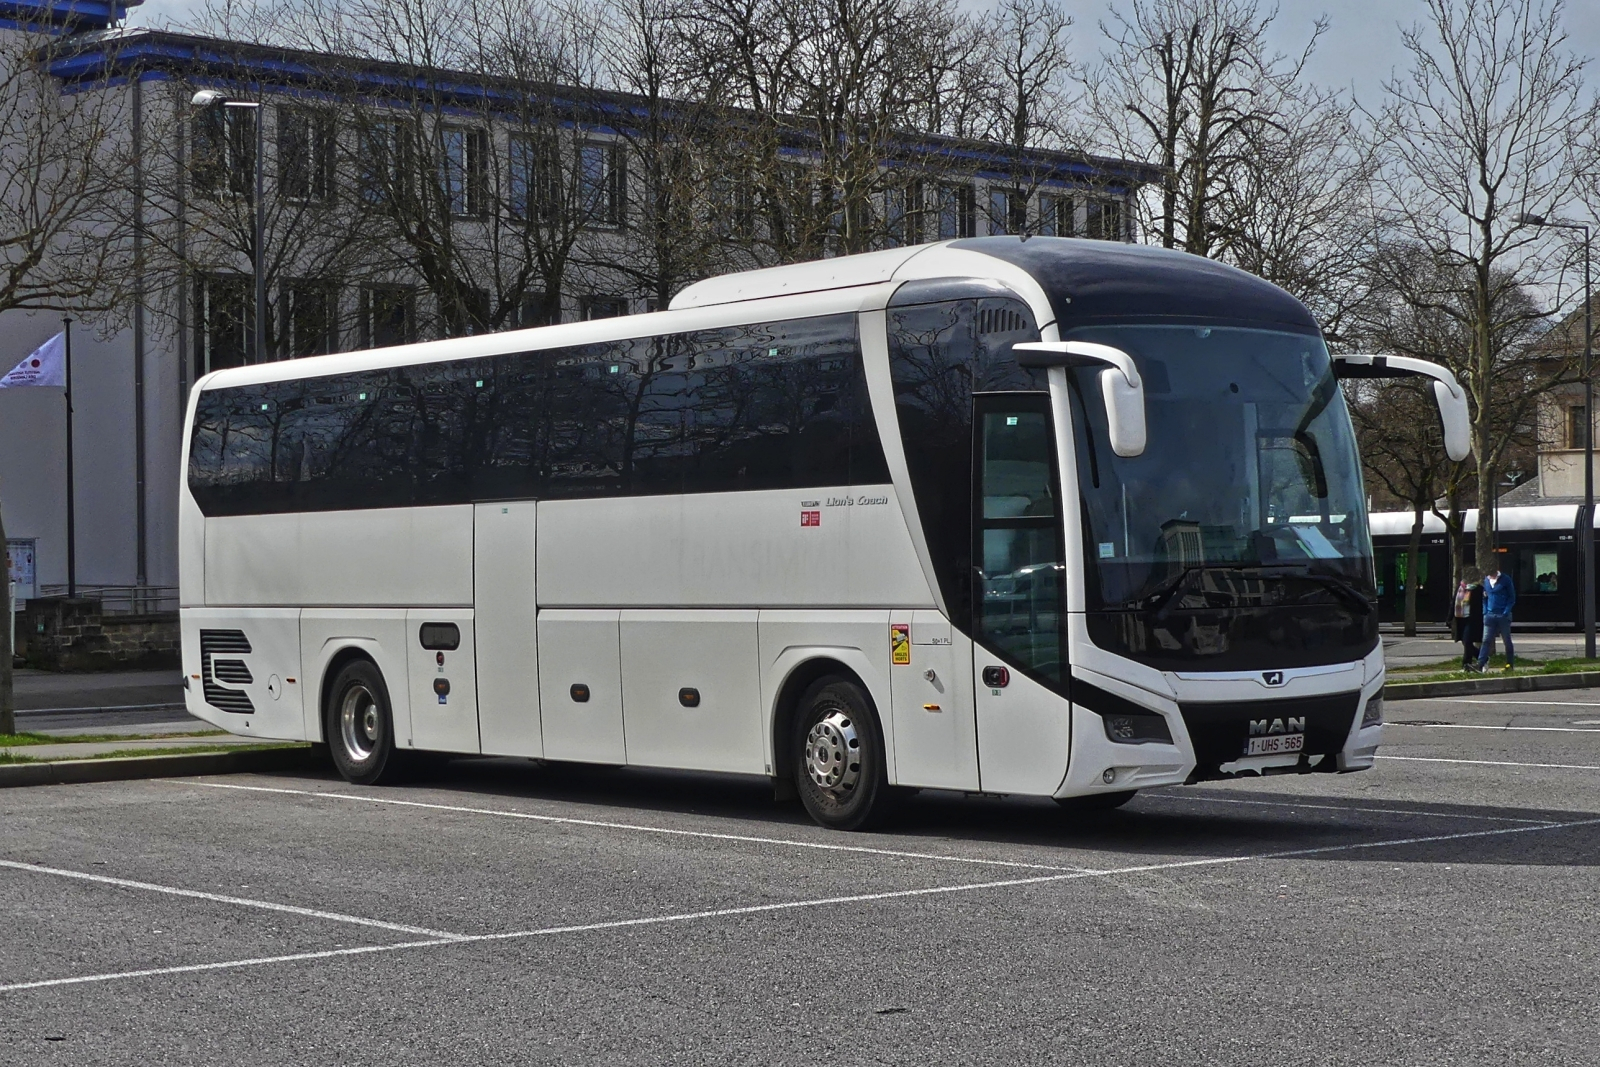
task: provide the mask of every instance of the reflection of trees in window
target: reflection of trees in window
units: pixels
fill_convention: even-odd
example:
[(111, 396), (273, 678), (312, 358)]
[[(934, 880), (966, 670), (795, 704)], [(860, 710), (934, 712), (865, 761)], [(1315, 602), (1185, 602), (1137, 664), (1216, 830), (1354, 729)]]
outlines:
[(889, 309), (890, 367), (900, 430), (919, 514), (947, 605), (957, 620), (968, 618), (971, 562), (973, 393), (977, 392), (1044, 390), (1043, 376), (1018, 368), (1009, 348), (1013, 342), (1038, 338), (1031, 312), (1019, 301), (1007, 299), (969, 299)]
[(832, 317), (663, 336), (206, 392), (201, 397), (191, 455), (191, 486), (207, 514), (442, 504), (511, 497), (557, 498), (883, 483), (888, 477), (869, 405), (853, 316)]

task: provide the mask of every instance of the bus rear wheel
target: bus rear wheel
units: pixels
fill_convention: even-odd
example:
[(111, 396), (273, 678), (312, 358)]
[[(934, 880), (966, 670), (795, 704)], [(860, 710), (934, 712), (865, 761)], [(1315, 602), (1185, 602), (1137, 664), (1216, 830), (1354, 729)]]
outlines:
[(813, 683), (801, 699), (792, 739), (793, 773), (798, 794), (809, 814), (820, 824), (833, 829), (854, 830), (866, 827), (878, 812), (885, 789), (885, 764), (882, 737), (869, 698), (858, 684), (845, 678), (830, 675)]
[(366, 785), (392, 781), (398, 772), (399, 758), (394, 748), (392, 716), (386, 687), (380, 671), (370, 660), (358, 659), (347, 663), (336, 676), (330, 690), (324, 719), (325, 734), (336, 769), (349, 782)]

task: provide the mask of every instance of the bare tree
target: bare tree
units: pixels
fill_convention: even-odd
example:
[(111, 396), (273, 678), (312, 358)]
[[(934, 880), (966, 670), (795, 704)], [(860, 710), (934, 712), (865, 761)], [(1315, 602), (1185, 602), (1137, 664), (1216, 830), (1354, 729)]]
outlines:
[(1368, 485), (1376, 485), (1414, 514), (1405, 560), (1404, 631), (1408, 637), (1416, 634), (1417, 596), (1421, 581), (1420, 548), (1425, 516), (1429, 513), (1445, 479), (1449, 461), (1444, 455), (1433, 393), (1417, 380), (1389, 382), (1363, 380), (1347, 391), (1350, 401), (1349, 408), (1358, 436)]
[[(97, 82), (81, 84), (69, 95), (45, 72), (46, 65), (76, 46), (71, 40), (19, 32), (0, 33), (0, 191), (0, 313), (12, 310), (70, 310), (76, 313), (112, 312), (120, 308), (133, 262), (126, 207), (128, 144), (120, 135), (125, 102), (122, 95)], [(0, 620), (0, 733), (15, 733), (10, 616)], [(5, 541), (0, 521), (0, 546)]]
[(1214, 254), (1293, 293), (1312, 310), (1330, 344), (1342, 341), (1353, 313), (1364, 298), (1377, 232), (1372, 223), (1373, 184), (1380, 152), (1357, 127), (1349, 103), (1311, 89), (1285, 100), (1276, 121), (1252, 125), (1245, 133), (1244, 163), (1222, 189), (1218, 211), (1227, 221)]
[(1436, 269), (1416, 274), (1410, 254), (1379, 260), (1383, 283), (1410, 304), (1453, 318), (1466, 332), (1469, 350), (1454, 366), (1471, 399), (1478, 513), (1477, 564), (1486, 569), (1496, 548), (1491, 504), (1497, 476), (1511, 440), (1505, 428), (1505, 379), (1535, 370), (1507, 365), (1546, 311), (1528, 297), (1528, 286), (1544, 283), (1555, 268), (1535, 231), (1516, 224), (1519, 212), (1558, 214), (1578, 197), (1585, 161), (1593, 156), (1599, 106), (1583, 84), (1583, 60), (1565, 50), (1561, 0), (1428, 0), (1429, 22), (1402, 33), (1414, 66), (1409, 75), (1386, 84), (1387, 101), (1374, 122), (1390, 152), (1382, 177), (1385, 196), (1383, 225), (1421, 250)]
[(1064, 147), (1071, 141), (1069, 112), (1075, 101), (1072, 79), (1075, 69), (1072, 57), (1070, 31), (1073, 19), (1053, 0), (1002, 0), (997, 9), (979, 22), (984, 37), (992, 42), (988, 57), (993, 85), (991, 138), (1016, 147)]
[(1107, 149), (1159, 166), (1165, 174), (1161, 188), (1148, 206), (1150, 226), (1163, 246), (1211, 256), (1227, 247), (1240, 220), (1229, 212), (1234, 185), (1246, 179), (1268, 127), (1283, 129), (1282, 116), (1293, 108), (1304, 66), (1326, 25), (1318, 20), (1300, 54), (1291, 58), (1272, 51), (1266, 40), (1277, 10), (1262, 11), (1256, 0), (1134, 0), (1126, 14), (1118, 12), (1100, 26), (1110, 50), (1087, 77), (1089, 103)]

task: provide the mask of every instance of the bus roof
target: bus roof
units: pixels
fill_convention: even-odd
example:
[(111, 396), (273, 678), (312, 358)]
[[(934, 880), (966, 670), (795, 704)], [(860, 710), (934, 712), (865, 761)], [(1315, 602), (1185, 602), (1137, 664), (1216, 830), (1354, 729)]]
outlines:
[(1301, 332), (1319, 332), (1314, 318), (1301, 302), (1279, 287), (1239, 269), (1197, 255), (1149, 246), (1074, 238), (997, 236), (956, 240), (730, 274), (695, 283), (678, 294), (669, 306), (676, 310), (939, 275), (944, 264), (964, 259), (951, 253), (974, 253), (991, 259), (1031, 276), (1046, 294), (1059, 329), (1109, 322), (1205, 322), (1220, 325), (1271, 326)]

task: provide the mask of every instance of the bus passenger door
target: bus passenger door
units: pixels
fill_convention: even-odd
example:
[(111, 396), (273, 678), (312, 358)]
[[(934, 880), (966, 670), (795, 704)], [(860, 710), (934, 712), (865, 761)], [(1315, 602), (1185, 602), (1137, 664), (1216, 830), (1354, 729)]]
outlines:
[(474, 560), (473, 577), (477, 643), (478, 693), (478, 721), (482, 753), (493, 755), (543, 757), (539, 692), (539, 652), (536, 634), (535, 565), (535, 500), (476, 504), (474, 511)]
[(973, 670), (982, 790), (1042, 795), (1054, 793), (1065, 776), (1070, 742), (1070, 704), (1063, 692), (1066, 678), (1063, 547), (1060, 499), (1049, 397), (1038, 394), (993, 394), (976, 396), (974, 417)]

